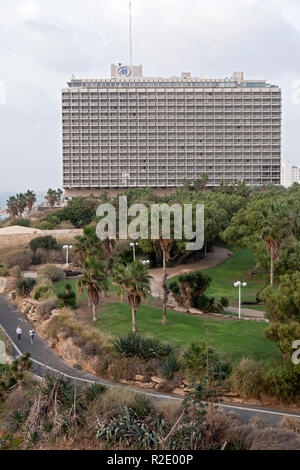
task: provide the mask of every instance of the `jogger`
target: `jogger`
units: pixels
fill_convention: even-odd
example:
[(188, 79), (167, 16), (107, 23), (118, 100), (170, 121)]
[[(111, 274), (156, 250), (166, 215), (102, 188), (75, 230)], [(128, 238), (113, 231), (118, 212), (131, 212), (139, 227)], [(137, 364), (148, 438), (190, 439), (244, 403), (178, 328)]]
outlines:
[(32, 328), (30, 328), (29, 332), (31, 343), (32, 344), (33, 344), (34, 334), (34, 329)]
[(22, 329), (19, 325), (16, 330), (17, 337), (19, 342), (21, 342), (22, 333), (23, 333)]

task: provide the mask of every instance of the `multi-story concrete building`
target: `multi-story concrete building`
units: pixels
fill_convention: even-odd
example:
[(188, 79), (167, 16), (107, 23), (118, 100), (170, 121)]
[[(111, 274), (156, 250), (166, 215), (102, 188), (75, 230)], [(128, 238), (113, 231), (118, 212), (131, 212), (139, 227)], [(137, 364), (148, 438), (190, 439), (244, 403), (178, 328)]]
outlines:
[(67, 88), (62, 90), (63, 158), (63, 185), (68, 196), (101, 192), (105, 189), (118, 189), (138, 187), (150, 187), (163, 190), (181, 186), (186, 178), (192, 182), (205, 173), (208, 177), (208, 186), (218, 186), (222, 180), (230, 185), (242, 180), (248, 185), (259, 185), (269, 182), (280, 184), (281, 151), (281, 91), (278, 86), (269, 84), (264, 80), (246, 80), (241, 72), (235, 72), (231, 78), (218, 79), (194, 78), (188, 73), (183, 73), (181, 77), (163, 78), (143, 78), (142, 66), (124, 66), (120, 64), (111, 66), (111, 78), (95, 79), (82, 79), (72, 78)]
[(291, 162), (282, 162), (281, 169), (281, 184), (287, 188), (291, 186), (295, 183), (300, 183), (300, 168), (294, 165), (293, 164), (293, 167)]

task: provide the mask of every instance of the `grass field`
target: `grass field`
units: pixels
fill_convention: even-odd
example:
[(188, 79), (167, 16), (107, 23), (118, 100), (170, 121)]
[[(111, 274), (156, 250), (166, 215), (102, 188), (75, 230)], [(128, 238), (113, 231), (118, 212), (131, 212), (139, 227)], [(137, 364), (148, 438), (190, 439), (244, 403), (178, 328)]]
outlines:
[[(263, 332), (267, 324), (250, 321), (220, 320), (214, 320), (172, 311), (168, 311), (168, 324), (166, 328), (161, 326), (162, 309), (149, 305), (140, 305), (137, 314), (137, 323), (140, 334), (151, 336), (167, 342), (176, 347), (183, 348), (192, 342), (206, 341), (229, 359), (240, 359), (244, 357), (251, 357), (257, 359), (280, 359), (281, 355), (276, 346), (264, 337)], [(100, 330), (115, 336), (123, 335), (131, 330), (131, 310), (127, 303), (112, 302), (103, 304), (97, 325)]]
[[(258, 274), (250, 275), (248, 274), (255, 266), (255, 262), (252, 254), (249, 249), (241, 249), (237, 250), (232, 250), (235, 254), (222, 263), (212, 268), (201, 271), (212, 278), (210, 286), (205, 293), (205, 295), (218, 299), (224, 296), (228, 298), (231, 306), (238, 306), (238, 289), (233, 286), (234, 282), (238, 281), (247, 282), (248, 286), (242, 290), (242, 301), (255, 301), (255, 295), (260, 290), (263, 285), (263, 283)], [(264, 305), (258, 306), (249, 306), (249, 308), (254, 308), (264, 310)], [(174, 280), (178, 279), (178, 276), (171, 279)]]

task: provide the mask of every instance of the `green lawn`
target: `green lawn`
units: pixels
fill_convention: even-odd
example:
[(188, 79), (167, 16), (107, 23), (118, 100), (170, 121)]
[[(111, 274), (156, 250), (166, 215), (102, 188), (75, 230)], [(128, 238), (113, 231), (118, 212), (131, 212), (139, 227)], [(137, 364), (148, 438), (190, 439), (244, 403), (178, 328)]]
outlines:
[[(249, 276), (248, 274), (255, 266), (255, 262), (251, 250), (244, 248), (246, 249), (233, 250), (234, 256), (230, 257), (222, 263), (212, 268), (201, 271), (212, 278), (210, 286), (205, 293), (205, 295), (218, 299), (223, 296), (229, 298), (231, 306), (238, 306), (238, 289), (233, 286), (234, 282), (238, 281), (247, 282), (248, 286), (242, 290), (242, 301), (255, 301), (255, 296), (264, 284), (257, 274)], [(249, 306), (249, 308), (254, 308), (264, 310), (264, 305), (260, 306)], [(178, 276), (171, 279), (178, 279)]]
[[(229, 359), (240, 359), (244, 357), (251, 357), (257, 359), (280, 359), (281, 355), (275, 344), (264, 338), (263, 331), (268, 325), (251, 321), (213, 320), (172, 311), (168, 311), (168, 325), (165, 329), (161, 325), (162, 312), (160, 308), (148, 305), (140, 305), (137, 314), (137, 321), (139, 332), (144, 335), (151, 336), (167, 342), (177, 347), (182, 348), (193, 342), (205, 340)], [(131, 330), (131, 310), (127, 303), (112, 302), (102, 305), (101, 311), (97, 325), (101, 331), (117, 336), (125, 334)]]

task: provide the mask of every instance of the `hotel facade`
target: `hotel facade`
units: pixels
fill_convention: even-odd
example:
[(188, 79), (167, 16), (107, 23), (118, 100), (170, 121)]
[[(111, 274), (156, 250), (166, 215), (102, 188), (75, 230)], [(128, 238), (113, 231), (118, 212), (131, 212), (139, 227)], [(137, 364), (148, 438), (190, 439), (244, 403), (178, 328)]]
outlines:
[(232, 185), (242, 180), (248, 185), (260, 185), (271, 182), (280, 185), (281, 153), (281, 111), (282, 105), (281, 90), (278, 86), (269, 84), (264, 80), (247, 80), (241, 72), (234, 72), (232, 77), (223, 79), (194, 78), (188, 73), (182, 73), (180, 77), (162, 78), (144, 78), (142, 66), (126, 66), (120, 64), (111, 66), (111, 78), (95, 79), (72, 79), (62, 91), (63, 173), (63, 185), (67, 197), (100, 193), (105, 189), (117, 191), (127, 188), (149, 187), (164, 191), (182, 186), (185, 179), (193, 182), (204, 174), (208, 174), (208, 187), (215, 187), (224, 182)]

